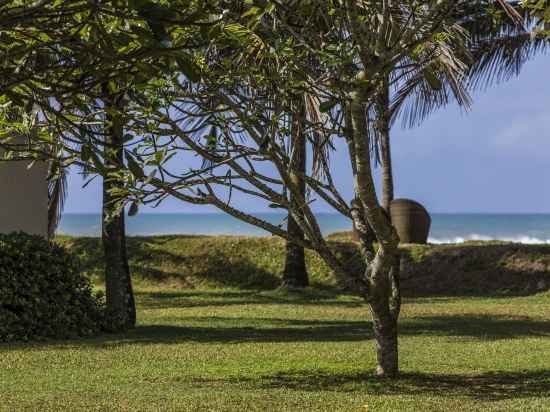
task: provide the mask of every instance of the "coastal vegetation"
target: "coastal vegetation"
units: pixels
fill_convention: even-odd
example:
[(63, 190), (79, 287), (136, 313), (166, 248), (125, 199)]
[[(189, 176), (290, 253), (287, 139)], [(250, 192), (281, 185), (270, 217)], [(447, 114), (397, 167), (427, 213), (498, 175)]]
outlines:
[[(526, 352), (509, 361), (526, 343), (546, 352), (548, 305), (540, 298), (548, 295), (549, 247), (499, 243), (428, 246), (402, 246), (388, 211), (393, 195), (389, 126), (399, 117), (412, 124), (451, 101), (468, 108), (471, 90), (518, 74), (523, 62), (547, 47), (548, 9), (546, 2), (466, 1), (308, 1), (304, 2), (191, 0), (41, 1), (0, 1), (0, 143), (7, 159), (51, 162), (51, 229), (62, 210), (64, 168), (78, 169), (88, 179), (103, 178), (102, 238), (56, 238), (81, 260), (81, 269), (106, 295), (103, 330), (116, 333), (65, 343), (51, 342), (0, 347), (6, 367), (2, 368), (2, 404), (44, 409), (73, 405), (73, 409), (141, 409), (152, 401), (163, 409), (187, 407), (191, 409), (314, 409), (385, 408), (389, 410), (469, 407), (473, 409), (539, 408), (546, 396), (526, 387), (548, 388), (548, 375), (540, 359)], [(182, 236), (126, 238), (125, 214), (136, 215), (142, 207), (157, 206), (167, 199), (213, 208), (277, 236), (273, 238)], [(356, 243), (346, 233), (323, 237), (315, 211), (316, 200), (349, 219), (356, 231)], [(352, 199), (346, 199), (334, 182), (332, 158), (337, 141), (345, 143), (344, 160), (351, 171)], [(287, 214), (286, 225), (276, 225), (246, 211), (236, 199), (245, 198)], [(373, 169), (379, 160), (383, 167), (383, 194), (377, 196)], [(433, 387), (435, 381), (448, 385), (445, 395)], [(30, 385), (40, 381), (44, 389), (32, 393)], [(514, 398), (503, 394), (511, 389), (525, 396)], [(58, 247), (46, 242), (41, 247)]]

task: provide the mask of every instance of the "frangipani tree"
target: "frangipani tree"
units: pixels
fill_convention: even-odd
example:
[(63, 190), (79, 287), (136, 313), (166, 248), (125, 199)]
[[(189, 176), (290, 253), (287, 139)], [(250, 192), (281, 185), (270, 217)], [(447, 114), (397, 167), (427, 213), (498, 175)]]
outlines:
[[(250, 24), (237, 32), (230, 47), (242, 49), (241, 56), (212, 61), (205, 55), (201, 83), (193, 84), (183, 77), (172, 78), (172, 83), (143, 98), (142, 108), (136, 108), (133, 124), (136, 136), (142, 136), (131, 156), (125, 175), (127, 187), (121, 198), (132, 197), (136, 203), (156, 203), (169, 196), (198, 205), (211, 205), (237, 218), (316, 251), (342, 281), (366, 299), (371, 309), (377, 347), (379, 376), (393, 377), (398, 374), (397, 322), (400, 310), (398, 236), (378, 201), (374, 187), (371, 158), (373, 145), (379, 134), (376, 104), (381, 92), (381, 85), (391, 72), (390, 86), (399, 91), (398, 96), (411, 92), (418, 82), (446, 81), (450, 86), (448, 90), (460, 102), (468, 102), (463, 81), (467, 66), (466, 32), (457, 24), (448, 24), (448, 15), (459, 12), (457, 3), (449, 1), (431, 2), (310, 2), (306, 4), (266, 2), (257, 5), (242, 18)], [(289, 170), (289, 138), (284, 126), (290, 97), (306, 89), (328, 116), (317, 122), (306, 121), (308, 126), (329, 139), (346, 139), (356, 195), (352, 206), (344, 199), (335, 185), (329, 165), (322, 165), (324, 173), (303, 175), (310, 196), (305, 196)], [(313, 197), (322, 199), (339, 212), (353, 220), (361, 233), (361, 246), (366, 267), (365, 273), (351, 273), (331, 249), (323, 237), (311, 205)], [(237, 192), (288, 210), (305, 234), (305, 239), (294, 238), (286, 229), (240, 210), (230, 196)], [(194, 153), (204, 160), (202, 165), (187, 169), (173, 157), (187, 151)], [(317, 58), (321, 75), (312, 74), (293, 42)], [(265, 22), (270, 20), (285, 26), (293, 36), (282, 43)], [(316, 24), (304, 25), (310, 19), (325, 20), (330, 32), (318, 31)], [(373, 230), (378, 246), (374, 247), (366, 232), (367, 223)], [(293, 27), (297, 23), (310, 29), (297, 34)], [(247, 20), (257, 12), (268, 18)], [(286, 18), (288, 8), (293, 10), (293, 21)], [(278, 99), (267, 99), (276, 90)], [(216, 136), (209, 133), (216, 126)]]
[[(139, 90), (168, 73), (175, 75), (182, 72), (191, 77), (196, 71), (188, 50), (201, 45), (200, 28), (208, 22), (215, 23), (220, 17), (210, 19), (219, 4), (214, 1), (185, 1), (157, 2), (146, 0), (91, 2), (81, 0), (64, 2), (54, 1), (38, 1), (34, 3), (10, 1), (0, 3), (0, 12), (10, 17), (9, 24), (2, 20), (0, 47), (6, 62), (0, 72), (1, 101), (5, 106), (2, 113), (19, 113), (17, 118), (2, 116), (4, 128), (0, 145), (19, 157), (48, 160), (52, 165), (51, 202), (50, 217), (52, 232), (62, 206), (65, 168), (75, 164), (74, 155), (78, 153), (80, 165), (89, 171), (89, 163), (110, 175), (104, 179), (102, 235), (105, 255), (106, 291), (110, 329), (123, 330), (135, 324), (135, 310), (126, 250), (124, 213), (117, 209), (112, 195), (120, 185), (115, 175), (124, 165), (124, 147), (128, 140), (125, 134), (126, 110), (133, 97), (132, 90)], [(10, 138), (14, 131), (27, 138), (25, 144), (15, 146)], [(31, 106), (36, 116), (30, 116), (24, 111)], [(100, 150), (92, 156), (89, 144)]]
[[(55, 45), (68, 40), (81, 23), (69, 16), (84, 15), (90, 12), (90, 5), (81, 0), (70, 0), (62, 2), (49, 0), (35, 1), (9, 0), (0, 3), (0, 62), (0, 102), (4, 107), (5, 120), (11, 124), (20, 123), (28, 125), (36, 114), (34, 103), (28, 96), (32, 94), (34, 87), (44, 87), (47, 82), (48, 74), (68, 66), (56, 58)], [(62, 210), (65, 187), (64, 170), (52, 159), (49, 164), (52, 178), (49, 183), (48, 233), (51, 235), (55, 230)], [(10, 128), (4, 126), (4, 131)]]

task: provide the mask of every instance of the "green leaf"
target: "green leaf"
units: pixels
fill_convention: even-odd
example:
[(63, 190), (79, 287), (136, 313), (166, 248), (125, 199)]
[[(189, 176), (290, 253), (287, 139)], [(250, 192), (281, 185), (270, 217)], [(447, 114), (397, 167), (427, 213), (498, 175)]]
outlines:
[(164, 150), (155, 152), (155, 162), (160, 165), (164, 159), (166, 154), (166, 149)]
[(91, 158), (92, 156), (93, 163), (99, 174), (103, 175), (101, 176), (106, 176), (107, 172), (107, 170), (99, 157), (93, 152), (92, 153)]
[(180, 70), (187, 78), (193, 82), (199, 82), (201, 79), (201, 75), (200, 70), (197, 65), (193, 61), (191, 56), (185, 53), (184, 53), (176, 57), (176, 62)]
[(337, 101), (335, 100), (327, 100), (329, 101), (322, 102), (319, 107), (319, 110), (324, 113), (325, 113), (331, 110), (337, 103)]
[(436, 75), (432, 70), (427, 69), (425, 70), (424, 71), (424, 76), (427, 81), (432, 89), (437, 90), (441, 90), (442, 88), (442, 83)]
[(259, 14), (261, 11), (261, 9), (259, 7), (255, 6), (253, 6), (241, 15), (242, 18), (246, 18), (245, 17)]
[(142, 179), (146, 176), (142, 168), (136, 160), (129, 154), (127, 154), (127, 159), (128, 167), (132, 174), (138, 179)]
[(130, 207), (128, 212), (128, 216), (133, 216), (137, 215), (137, 214), (139, 210), (139, 206), (137, 202), (132, 202), (131, 206)]
[(81, 151), (80, 156), (82, 161), (86, 163), (92, 158), (92, 152), (91, 148), (87, 145), (83, 145), (81, 149)]

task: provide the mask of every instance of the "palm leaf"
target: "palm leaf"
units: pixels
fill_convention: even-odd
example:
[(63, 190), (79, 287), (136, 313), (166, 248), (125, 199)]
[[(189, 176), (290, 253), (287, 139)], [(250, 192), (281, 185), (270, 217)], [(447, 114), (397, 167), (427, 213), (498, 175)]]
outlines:
[(548, 52), (550, 45), (550, 41), (545, 38), (532, 38), (531, 33), (518, 33), (520, 34), (499, 37), (478, 42), (472, 48), (472, 52), (475, 62), (469, 71), (469, 89), (485, 89), (488, 87), (508, 80), (519, 75), (525, 63), (537, 55)]
[(54, 236), (60, 222), (67, 195), (67, 182), (68, 172), (67, 168), (59, 166), (55, 161), (51, 163), (48, 185), (48, 237), (51, 238)]

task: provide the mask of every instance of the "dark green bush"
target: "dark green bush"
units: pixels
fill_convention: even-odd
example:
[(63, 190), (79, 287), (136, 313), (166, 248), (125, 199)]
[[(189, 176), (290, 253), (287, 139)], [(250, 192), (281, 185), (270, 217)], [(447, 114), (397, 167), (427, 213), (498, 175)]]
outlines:
[(33, 236), (21, 233), (13, 233), (6, 235), (0, 234), (0, 341), (29, 340), (43, 338), (64, 338), (94, 334), (100, 330), (103, 316), (103, 304), (100, 296), (93, 293), (89, 280), (80, 274), (77, 259), (62, 247), (39, 236)]

